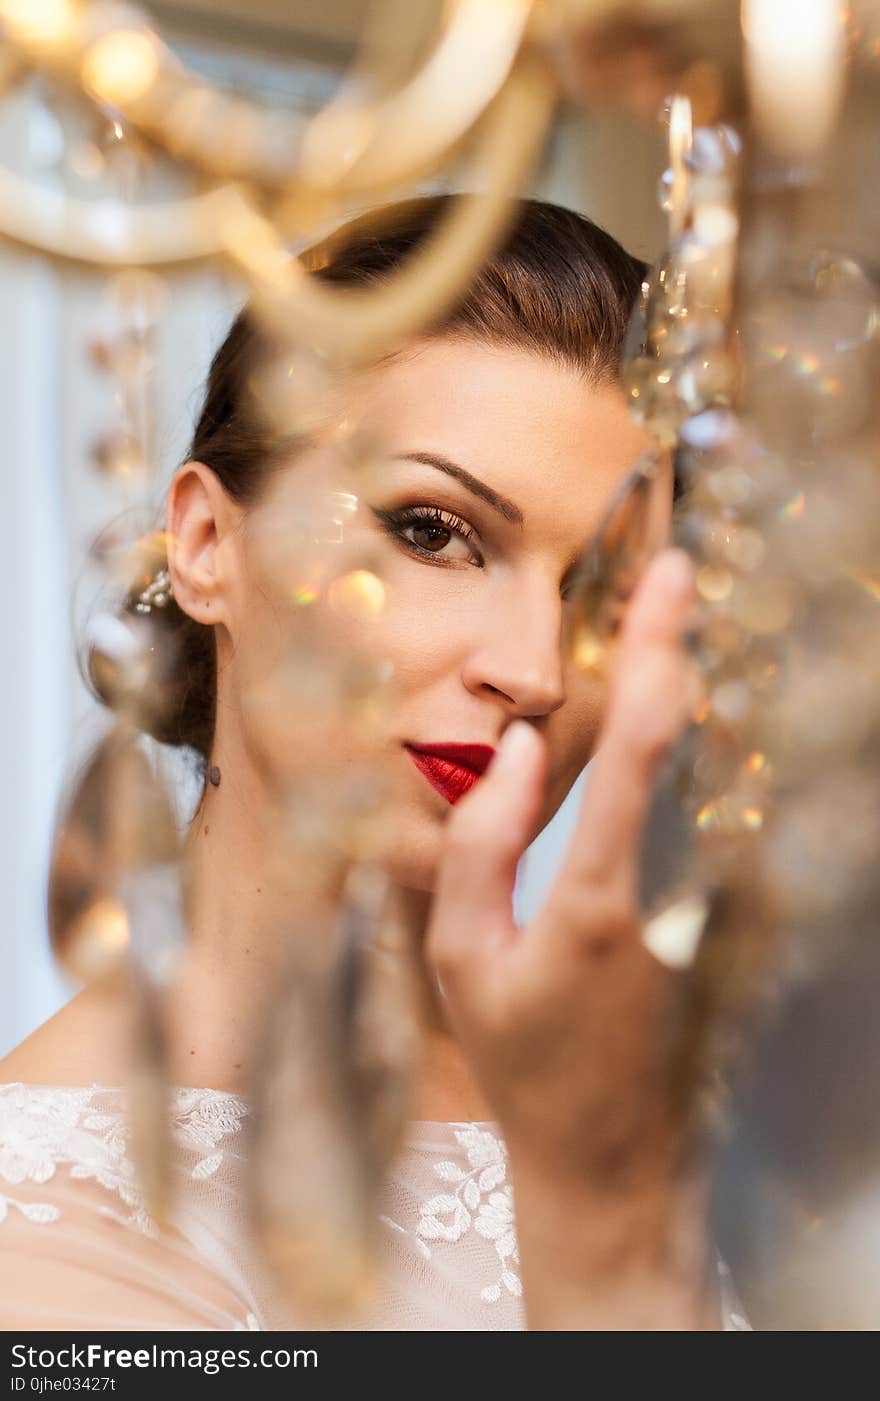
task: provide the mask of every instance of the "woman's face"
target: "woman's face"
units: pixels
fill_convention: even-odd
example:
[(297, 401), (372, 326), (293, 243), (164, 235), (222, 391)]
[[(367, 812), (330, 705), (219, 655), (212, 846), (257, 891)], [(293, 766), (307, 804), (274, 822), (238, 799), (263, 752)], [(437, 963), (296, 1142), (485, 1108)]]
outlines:
[[(371, 645), (393, 662), (397, 699), (382, 721), (381, 763), (390, 766), (400, 799), (393, 875), (408, 887), (431, 890), (452, 803), (468, 785), (466, 768), (413, 757), (412, 746), (473, 745), (495, 748), (511, 720), (525, 717), (546, 739), (549, 775), (545, 804), (533, 836), (551, 819), (594, 750), (604, 698), (598, 683), (575, 668), (568, 654), (572, 612), (566, 586), (578, 556), (598, 527), (615, 489), (651, 441), (629, 417), (619, 386), (589, 387), (575, 370), (528, 351), (443, 338), (422, 341), (410, 353), (365, 375), (358, 390), (357, 423), (382, 444), (381, 470), (372, 475), (361, 499), (385, 587), (385, 607), (366, 630)], [(247, 674), (271, 657), (270, 625), (254, 570), (242, 569), (237, 593), (238, 635), (230, 665), (220, 667), (220, 685), (246, 692)], [(669, 524), (672, 473), (657, 495), (658, 543)], [(273, 511), (272, 487), (256, 511)]]

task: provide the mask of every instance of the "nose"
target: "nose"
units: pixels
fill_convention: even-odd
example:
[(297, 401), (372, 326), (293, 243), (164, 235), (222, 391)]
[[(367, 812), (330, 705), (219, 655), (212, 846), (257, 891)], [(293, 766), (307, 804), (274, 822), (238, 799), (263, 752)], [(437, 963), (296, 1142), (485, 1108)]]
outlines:
[(549, 715), (564, 703), (565, 693), (562, 648), (563, 607), (558, 588), (541, 579), (526, 587), (512, 587), (503, 607), (497, 597), (492, 608), (486, 612), (463, 664), (462, 680), (472, 694), (497, 698), (510, 718), (536, 718)]

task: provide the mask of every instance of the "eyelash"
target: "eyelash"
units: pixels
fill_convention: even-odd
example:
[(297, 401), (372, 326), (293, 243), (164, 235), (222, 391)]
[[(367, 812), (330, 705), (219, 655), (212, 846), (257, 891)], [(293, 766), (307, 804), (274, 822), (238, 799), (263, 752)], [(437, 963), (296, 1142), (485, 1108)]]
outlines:
[[(440, 525), (457, 535), (473, 548), (471, 544), (475, 537), (474, 531), (461, 517), (433, 506), (411, 506), (390, 510), (373, 509), (384, 529), (408, 550), (420, 558), (428, 558), (433, 564), (443, 560), (440, 554), (423, 548), (405, 537), (402, 532), (409, 526), (424, 523)], [(570, 584), (561, 592), (564, 603), (570, 601), (573, 596)], [(452, 561), (442, 562), (442, 567), (451, 567)]]
[[(478, 555), (472, 543), (476, 539), (474, 530), (458, 515), (433, 506), (410, 506), (392, 510), (377, 510), (376, 514), (385, 529), (407, 549), (422, 559), (428, 558), (433, 564), (442, 561), (445, 568), (449, 567), (453, 561), (443, 561), (440, 552), (428, 550), (405, 537), (402, 531), (413, 525), (439, 526), (460, 538)], [(482, 567), (481, 557), (478, 566)]]

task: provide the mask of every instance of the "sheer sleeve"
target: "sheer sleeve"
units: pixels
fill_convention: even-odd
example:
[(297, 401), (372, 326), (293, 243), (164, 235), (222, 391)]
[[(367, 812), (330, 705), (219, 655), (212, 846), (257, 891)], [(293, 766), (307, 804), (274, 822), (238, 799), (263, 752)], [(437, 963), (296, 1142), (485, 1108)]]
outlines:
[(0, 1302), (0, 1325), (5, 1330), (44, 1330), (235, 1329), (247, 1326), (247, 1306), (177, 1235), (166, 1233), (154, 1240), (108, 1215), (100, 1198), (105, 1189), (75, 1179), (64, 1182), (58, 1178), (48, 1192), (30, 1183), (22, 1185), (0, 1231), (0, 1277), (6, 1282)]
[[(159, 1232), (144, 1212), (125, 1147), (122, 1116), (110, 1108), (111, 1090), (20, 1086), (2, 1086), (0, 1090), (0, 1323), (4, 1330), (245, 1329), (256, 1325), (246, 1290), (236, 1289), (233, 1271), (223, 1269), (177, 1228)], [(207, 1162), (208, 1177), (214, 1161), (196, 1153), (196, 1165)], [(218, 1134), (207, 1133), (207, 1148)]]

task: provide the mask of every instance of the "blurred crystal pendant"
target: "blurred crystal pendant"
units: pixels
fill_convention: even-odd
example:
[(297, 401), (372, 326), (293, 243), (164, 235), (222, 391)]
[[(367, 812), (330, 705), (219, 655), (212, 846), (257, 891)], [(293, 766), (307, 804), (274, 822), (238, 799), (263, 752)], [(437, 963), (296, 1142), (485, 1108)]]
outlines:
[(50, 863), (48, 910), (51, 946), (60, 965), (78, 981), (117, 980), (120, 975), (134, 1015), (131, 1076), (133, 1152), (148, 1212), (158, 1224), (166, 1219), (168, 1204), (166, 1081), (167, 1058), (160, 991), (169, 967), (167, 953), (150, 947), (143, 913), (150, 908), (144, 889), (154, 887), (157, 877), (174, 881), (178, 870), (179, 832), (167, 794), (133, 730), (120, 721), (101, 742), (88, 763), (59, 822)]
[(126, 1081), (130, 1154), (135, 1167), (146, 1210), (154, 1225), (161, 1228), (169, 1224), (172, 1211), (171, 1136), (171, 1098), (169, 1082), (169, 1055), (165, 1027), (163, 990), (145, 976), (134, 974), (131, 987), (133, 1022), (131, 1029), (132, 1053)]
[(805, 252), (783, 248), (771, 276), (749, 289), (750, 295), (742, 310), (743, 338), (748, 357), (747, 407), (768, 446), (791, 455), (792, 463), (825, 447), (839, 452), (846, 439), (871, 430), (876, 421), (876, 392), (880, 322), (880, 290), (867, 265), (820, 247)]
[(640, 905), (643, 912), (642, 941), (660, 962), (671, 968), (682, 969), (689, 967), (695, 959), (711, 905), (711, 883), (707, 869), (701, 858), (699, 835), (692, 808), (682, 796), (683, 782), (692, 775), (700, 742), (699, 730), (693, 725), (684, 735), (663, 767), (655, 785), (643, 833), (640, 875)]
[(592, 543), (583, 554), (571, 585), (573, 601), (573, 628), (570, 645), (573, 662), (584, 673), (605, 677), (610, 647), (621, 624), (625, 608), (640, 576), (660, 542), (654, 528), (656, 488), (659, 477), (659, 456), (651, 450), (642, 457), (620, 486)]
[(738, 223), (735, 194), (739, 141), (731, 127), (698, 127), (693, 133), (675, 132), (675, 113), (681, 106), (681, 99), (674, 99), (670, 117), (671, 167), (661, 179), (660, 205), (670, 216), (670, 245), (645, 278), (628, 327), (623, 356), (622, 378), (630, 415), (667, 446), (673, 445), (682, 426), (690, 417), (710, 407), (732, 403), (739, 379), (729, 330)]
[(423, 1014), (422, 988), (415, 934), (387, 873), (377, 865), (363, 864), (350, 868), (343, 893), (340, 920), (343, 995), (346, 1012), (349, 1050), (358, 1104), (358, 1117), (364, 1128), (367, 1148), (379, 1174), (384, 1170), (399, 1145), (411, 1108), (415, 1077), (421, 1055)]
[(377, 868), (364, 866), (349, 871), (336, 917), (297, 932), (297, 948), (268, 1025), (255, 1085), (252, 1130), (251, 1204), (258, 1240), (288, 1302), (322, 1321), (367, 1306), (375, 1293), (379, 1256), (379, 1199), (384, 1171), (399, 1144), (408, 1115), (421, 1042), (420, 989), (414, 942), (402, 913), (393, 900), (387, 877)]
[(171, 1212), (171, 1129), (170, 1072), (171, 1040), (167, 1025), (168, 995), (172, 987), (187, 943), (182, 864), (175, 858), (164, 864), (156, 863), (129, 876), (121, 885), (129, 919), (130, 937), (129, 954), (130, 994), (133, 1006), (132, 1053), (127, 1085), (130, 1109), (131, 1151), (151, 1217), (158, 1225), (168, 1222)]
[[(717, 890), (723, 885), (735, 886), (752, 872), (774, 794), (774, 771), (764, 752), (755, 748), (750, 687), (739, 678), (709, 688), (708, 698), (669, 755), (656, 783), (645, 826), (642, 851), (641, 890), (645, 943), (661, 961), (679, 969), (690, 965), (696, 957)], [(721, 706), (728, 692), (748, 703), (742, 715), (739, 705)], [(705, 650), (706, 625), (697, 639), (697, 647)]]
[[(676, 969), (688, 966), (694, 958), (709, 909), (710, 896), (704, 872), (699, 868), (697, 831), (693, 808), (682, 803), (683, 793), (693, 792), (693, 777), (701, 738), (693, 726), (670, 758), (657, 783), (647, 821), (643, 845), (641, 905), (644, 915), (643, 940), (658, 960)], [(662, 485), (658, 453), (648, 452), (621, 485), (592, 544), (584, 554), (574, 581), (572, 658), (577, 668), (602, 680), (608, 675), (613, 645), (631, 595), (662, 538), (654, 525), (658, 484)]]
[(356, 1096), (346, 1044), (346, 1020), (336, 961), (324, 956), (332, 938), (331, 924), (316, 918), (296, 930), (296, 945), (267, 1020), (257, 1062), (250, 1119), (250, 1207), (256, 1239), (287, 1303), (317, 1321), (328, 1320), (367, 1301), (374, 1286), (377, 1243), (372, 1205), (375, 1186), (356, 1115)]
[(120, 894), (121, 881), (130, 874), (177, 859), (178, 835), (172, 812), (133, 731), (117, 724), (99, 744), (88, 763), (59, 822), (51, 856), (49, 888), (49, 923), (52, 948), (61, 966), (76, 979), (88, 982), (118, 968), (121, 956), (128, 952), (130, 940), (129, 918)]
[(136, 435), (122, 429), (118, 429), (101, 437), (95, 444), (93, 450), (94, 461), (103, 475), (111, 479), (128, 483), (145, 481), (149, 473), (149, 466), (144, 457), (142, 447)]

